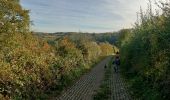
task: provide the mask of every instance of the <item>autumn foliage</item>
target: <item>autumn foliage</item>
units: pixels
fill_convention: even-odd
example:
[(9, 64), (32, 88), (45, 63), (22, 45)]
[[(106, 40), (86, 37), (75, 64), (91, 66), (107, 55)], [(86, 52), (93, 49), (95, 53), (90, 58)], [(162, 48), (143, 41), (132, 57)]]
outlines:
[[(0, 0), (0, 43), (0, 98), (4, 99), (25, 100), (46, 99), (53, 91), (57, 94), (81, 75), (88, 70), (98, 61), (101, 56), (106, 56), (112, 53), (113, 51), (112, 49), (101, 49), (104, 48), (111, 48), (112, 46), (107, 43), (103, 43), (102, 42), (103, 46), (99, 45), (99, 44), (92, 40), (88, 40), (84, 39), (83, 41), (76, 42), (72, 40), (72, 39), (68, 37), (64, 37), (53, 41), (53, 45), (47, 43), (47, 41), (41, 39), (29, 31), (30, 22), (28, 13), (30, 11), (22, 9), (19, 3), (19, 0)], [(101, 52), (105, 52), (105, 50), (107, 51), (107, 55)]]

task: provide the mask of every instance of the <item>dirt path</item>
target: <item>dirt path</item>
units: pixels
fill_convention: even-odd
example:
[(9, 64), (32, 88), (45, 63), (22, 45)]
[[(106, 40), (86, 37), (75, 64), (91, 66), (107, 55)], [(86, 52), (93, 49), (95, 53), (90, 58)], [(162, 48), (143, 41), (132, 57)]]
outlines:
[(79, 80), (71, 87), (66, 91), (64, 91), (60, 97), (56, 98), (58, 100), (93, 100), (92, 96), (94, 93), (94, 91), (98, 89), (104, 76), (104, 65), (106, 64), (110, 61), (111, 57), (108, 57), (102, 61), (88, 73), (85, 75)]
[[(127, 90), (126, 85), (124, 80), (121, 76), (119, 72), (117, 73), (116, 73), (113, 71), (112, 71), (111, 76), (110, 82), (111, 96), (110, 100), (133, 100), (130, 96)], [(113, 70), (113, 68), (111, 69)]]

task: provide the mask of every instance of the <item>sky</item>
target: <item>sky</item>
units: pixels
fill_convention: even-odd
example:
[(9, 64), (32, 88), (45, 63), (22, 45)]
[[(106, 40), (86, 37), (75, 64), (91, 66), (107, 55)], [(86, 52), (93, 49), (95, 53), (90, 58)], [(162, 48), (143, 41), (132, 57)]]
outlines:
[(21, 5), (22, 5), (24, 9), (26, 9), (30, 10), (30, 17), (32, 22), (33, 20), (33, 25), (31, 26), (32, 31), (43, 32), (80, 32), (78, 31), (85, 32), (108, 32), (117, 31), (123, 28), (129, 28), (133, 27), (134, 23), (135, 22), (136, 22), (137, 17), (137, 13), (140, 9), (141, 6), (143, 8), (141, 9), (146, 9), (148, 0), (21, 0)]

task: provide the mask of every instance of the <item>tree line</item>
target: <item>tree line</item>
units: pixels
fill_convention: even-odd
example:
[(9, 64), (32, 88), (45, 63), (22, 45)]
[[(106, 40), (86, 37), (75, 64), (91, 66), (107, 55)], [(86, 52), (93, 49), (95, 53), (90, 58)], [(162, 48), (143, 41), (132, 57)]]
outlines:
[(122, 72), (123, 70), (124, 74), (128, 80), (130, 87), (133, 91), (133, 95), (138, 98), (144, 100), (169, 100), (170, 98), (169, 93), (170, 95), (170, 2), (168, 1), (165, 2), (161, 1), (159, 2), (155, 2), (156, 6), (159, 7), (159, 10), (153, 11), (152, 8), (152, 4), (150, 1), (148, 8), (148, 10), (144, 12), (141, 8), (138, 21), (135, 24), (134, 28), (130, 29), (125, 29), (120, 31), (118, 43), (120, 47), (121, 61)]

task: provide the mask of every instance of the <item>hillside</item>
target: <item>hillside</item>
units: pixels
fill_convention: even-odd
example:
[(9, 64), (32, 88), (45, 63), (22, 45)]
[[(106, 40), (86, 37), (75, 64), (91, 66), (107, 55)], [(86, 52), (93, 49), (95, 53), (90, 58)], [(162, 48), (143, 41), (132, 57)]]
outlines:
[(53, 40), (57, 40), (66, 36), (72, 38), (70, 39), (75, 40), (81, 38), (85, 38), (93, 40), (99, 42), (109, 42), (111, 44), (116, 44), (117, 38), (119, 34), (119, 32), (115, 32), (99, 33), (85, 33), (69, 32), (63, 32), (49, 33), (37, 32), (32, 33), (43, 39), (49, 41)]

